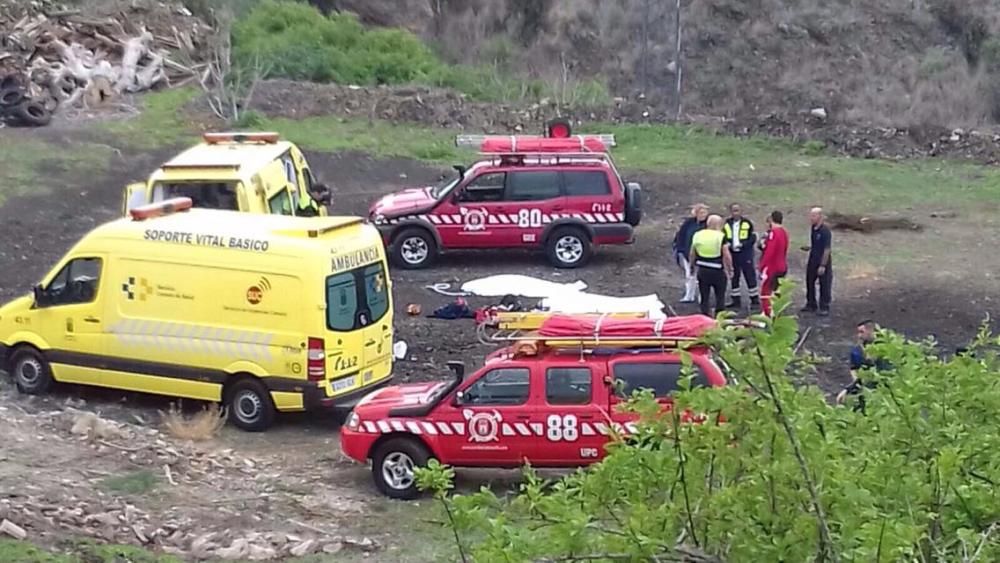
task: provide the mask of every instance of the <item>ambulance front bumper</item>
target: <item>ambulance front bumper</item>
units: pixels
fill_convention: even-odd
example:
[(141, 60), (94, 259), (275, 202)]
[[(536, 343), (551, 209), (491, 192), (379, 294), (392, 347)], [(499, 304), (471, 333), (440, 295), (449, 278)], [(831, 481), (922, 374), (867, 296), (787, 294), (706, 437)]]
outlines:
[(380, 381), (334, 397), (327, 396), (324, 389), (319, 387), (310, 387), (303, 391), (303, 403), (305, 410), (310, 411), (321, 410), (348, 411), (358, 404), (363, 397), (391, 383), (394, 376), (390, 376)]

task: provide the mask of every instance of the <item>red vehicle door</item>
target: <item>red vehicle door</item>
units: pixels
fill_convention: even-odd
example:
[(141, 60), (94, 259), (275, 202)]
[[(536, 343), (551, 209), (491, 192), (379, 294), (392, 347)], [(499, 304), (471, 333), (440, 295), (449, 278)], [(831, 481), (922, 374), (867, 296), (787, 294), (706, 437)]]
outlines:
[(499, 366), (487, 366), (471, 377), (450, 400), (436, 409), (432, 415), (435, 428), (441, 436), (441, 461), (448, 464), (471, 466), (479, 465), (516, 467), (522, 464), (532, 440), (521, 433), (512, 433), (511, 428), (530, 428), (531, 414), (531, 366), (522, 362), (512, 362)]
[[(618, 412), (617, 405), (637, 390), (642, 389), (652, 390), (657, 400), (663, 404), (665, 409), (669, 410), (673, 404), (672, 394), (681, 387), (681, 381), (684, 377), (681, 359), (678, 354), (658, 354), (645, 357), (624, 357), (610, 362), (611, 373), (619, 392), (611, 396), (609, 407), (614, 421), (625, 426), (627, 431), (638, 417), (631, 414)], [(702, 354), (692, 354), (693, 371), (689, 386), (693, 388), (725, 385), (725, 380), (708, 358)], [(682, 418), (686, 419), (690, 418), (690, 413), (686, 413)]]
[(536, 440), (536, 446), (528, 455), (533, 465), (553, 467), (582, 465), (595, 462), (604, 457), (604, 446), (608, 439), (608, 420), (605, 410), (607, 398), (603, 369), (599, 370), (595, 364), (582, 364), (576, 360), (562, 364), (546, 364), (538, 368), (540, 372), (535, 380), (540, 383), (533, 421), (543, 424), (544, 434)]
[[(506, 246), (534, 247), (542, 243), (542, 234), (546, 225), (566, 214), (566, 199), (563, 194), (560, 173), (556, 170), (533, 170), (510, 170), (507, 174), (505, 198), (505, 204), (502, 210), (509, 224)], [(500, 220), (505, 220), (501, 215)]]
[(589, 224), (624, 223), (625, 206), (624, 195), (617, 176), (606, 167), (594, 165), (591, 169), (582, 169), (566, 170), (561, 173), (565, 188), (567, 212), (575, 216), (580, 216)]
[(427, 218), (435, 224), (445, 248), (488, 248), (510, 246), (513, 234), (510, 230), (511, 225), (507, 214), (508, 210), (504, 199), (506, 172), (484, 171), (457, 188), (452, 196), (437, 206)]

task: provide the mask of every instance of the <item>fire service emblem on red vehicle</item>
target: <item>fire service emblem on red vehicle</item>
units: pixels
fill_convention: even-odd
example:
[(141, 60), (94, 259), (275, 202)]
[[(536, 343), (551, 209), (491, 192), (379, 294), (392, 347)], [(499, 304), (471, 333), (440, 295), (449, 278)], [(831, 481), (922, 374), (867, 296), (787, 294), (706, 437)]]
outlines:
[(467, 231), (481, 231), (485, 229), (487, 218), (487, 212), (483, 209), (473, 209), (461, 208), (461, 212), (464, 217), (464, 229)]
[(466, 409), (463, 414), (467, 421), (467, 425), (470, 441), (480, 443), (498, 441), (498, 436), (502, 417), (499, 412), (495, 411), (489, 412), (476, 412)]

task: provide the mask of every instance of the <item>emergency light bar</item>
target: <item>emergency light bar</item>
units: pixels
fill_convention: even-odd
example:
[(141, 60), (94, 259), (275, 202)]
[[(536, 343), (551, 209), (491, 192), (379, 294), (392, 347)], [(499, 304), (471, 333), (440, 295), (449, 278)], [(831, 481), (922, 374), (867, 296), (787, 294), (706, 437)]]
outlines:
[(564, 152), (587, 153), (601, 153), (606, 152), (608, 147), (616, 147), (616, 142), (614, 134), (596, 134), (592, 135), (575, 135), (567, 137), (551, 137), (528, 135), (456, 135), (455, 145), (459, 147), (478, 147), (482, 153), (551, 153)]
[(277, 143), (280, 137), (278, 132), (217, 132), (213, 133), (203, 133), (203, 140), (209, 144), (232, 143), (261, 143), (272, 144)]
[(187, 197), (178, 197), (151, 204), (138, 207), (130, 210), (130, 215), (134, 221), (142, 221), (148, 219), (167, 215), (191, 209), (193, 205), (192, 199)]

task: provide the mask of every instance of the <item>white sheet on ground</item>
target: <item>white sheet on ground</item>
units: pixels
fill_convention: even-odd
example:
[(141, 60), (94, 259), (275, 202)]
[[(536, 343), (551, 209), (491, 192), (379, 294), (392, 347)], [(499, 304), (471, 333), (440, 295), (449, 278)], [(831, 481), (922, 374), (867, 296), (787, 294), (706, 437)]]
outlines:
[(529, 298), (544, 298), (566, 293), (575, 293), (586, 289), (587, 285), (581, 281), (570, 283), (562, 284), (522, 275), (495, 275), (466, 282), (461, 288), (463, 292), (484, 297), (499, 297), (507, 295), (512, 295)]
[(462, 285), (461, 290), (470, 294), (486, 297), (498, 297), (508, 295), (530, 298), (542, 299), (542, 306), (549, 311), (570, 314), (597, 313), (628, 313), (645, 312), (652, 318), (657, 319), (666, 317), (662, 310), (664, 305), (655, 294), (635, 297), (615, 297), (588, 293), (583, 291), (587, 286), (583, 281), (562, 284), (522, 275), (497, 275), (470, 281)]

